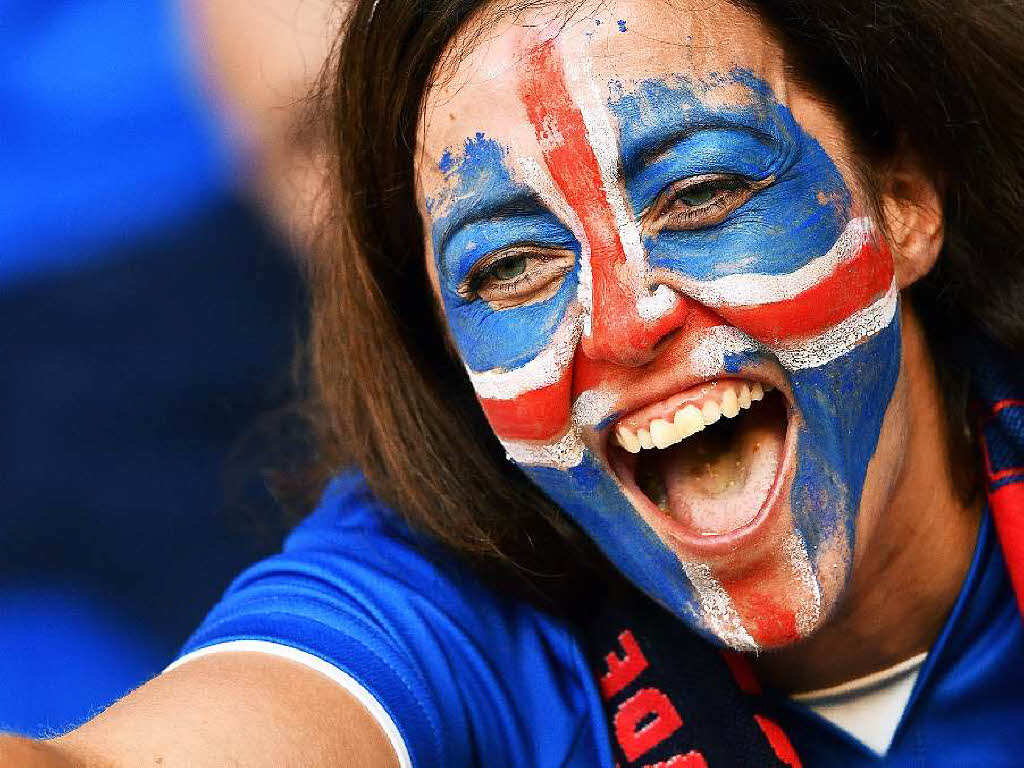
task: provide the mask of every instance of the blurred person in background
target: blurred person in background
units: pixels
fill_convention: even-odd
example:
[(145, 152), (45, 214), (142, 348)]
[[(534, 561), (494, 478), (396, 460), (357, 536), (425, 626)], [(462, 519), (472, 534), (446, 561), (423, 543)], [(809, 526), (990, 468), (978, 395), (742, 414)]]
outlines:
[(204, 80), (216, 91), (224, 119), (240, 143), (249, 148), (253, 189), (282, 232), (302, 245), (313, 235), (313, 224), (318, 218), (317, 204), (327, 152), (327, 138), (322, 133), (323, 121), (314, 120), (308, 95), (314, 78), (328, 54), (346, 2), (336, 0), (182, 0), (202, 41), (196, 48), (205, 74)]
[[(39, 735), (71, 727), (162, 669), (235, 572), (276, 544), (277, 530), (250, 531), (240, 508), (267, 518), (275, 510), (262, 471), (275, 460), (257, 426), (262, 413), (286, 401), (303, 297), (294, 256), (302, 224), (289, 225), (288, 185), (266, 184), (264, 178), (295, 179), (287, 164), (308, 151), (306, 138), (291, 129), (300, 114), (297, 98), (316, 71), (329, 33), (323, 24), (326, 0), (238, 2), (81, 0), (43, 6), (23, 0), (0, 2), (0, 234), (0, 419), (0, 730)], [(316, 26), (302, 20), (319, 7)], [(269, 218), (258, 201), (273, 201)]]

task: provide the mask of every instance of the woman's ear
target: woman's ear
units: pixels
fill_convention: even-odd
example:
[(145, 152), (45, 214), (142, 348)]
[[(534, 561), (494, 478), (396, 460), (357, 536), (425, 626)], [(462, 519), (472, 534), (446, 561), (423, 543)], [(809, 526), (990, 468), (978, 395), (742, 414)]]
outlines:
[(934, 179), (925, 173), (916, 153), (902, 150), (883, 172), (881, 190), (881, 209), (890, 248), (893, 254), (896, 278), (900, 289), (905, 289), (930, 271), (934, 265), (942, 248), (944, 235), (944, 218), (941, 194)]

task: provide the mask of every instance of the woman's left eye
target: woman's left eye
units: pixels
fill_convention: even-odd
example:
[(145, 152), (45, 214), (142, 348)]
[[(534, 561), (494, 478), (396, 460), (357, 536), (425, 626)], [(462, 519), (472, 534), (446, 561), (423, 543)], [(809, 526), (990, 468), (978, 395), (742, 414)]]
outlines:
[(490, 276), (499, 281), (508, 281), (520, 276), (526, 272), (528, 264), (528, 260), (526, 256), (520, 255), (506, 258), (499, 261), (490, 268)]
[(769, 183), (771, 179), (761, 182), (753, 182), (743, 177), (725, 174), (712, 174), (680, 180), (669, 187), (656, 202), (648, 215), (647, 228), (659, 231), (697, 230), (718, 224), (749, 199), (753, 192)]
[(568, 250), (544, 247), (516, 246), (493, 254), (477, 264), (458, 288), (458, 294), (467, 300), (481, 299), (495, 309), (508, 309), (545, 300), (555, 294), (561, 286), (567, 273), (572, 269), (575, 262), (575, 252)]

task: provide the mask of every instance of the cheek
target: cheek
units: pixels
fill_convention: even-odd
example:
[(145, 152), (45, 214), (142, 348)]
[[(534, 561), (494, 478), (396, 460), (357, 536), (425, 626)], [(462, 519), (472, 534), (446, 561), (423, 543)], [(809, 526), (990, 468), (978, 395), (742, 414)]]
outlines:
[(572, 405), (571, 363), (578, 341), (581, 323), (572, 303), (575, 286), (575, 276), (570, 274), (555, 296), (543, 302), (514, 309), (495, 311), (482, 302), (448, 307), (449, 325), (477, 396), (493, 430), (507, 447), (520, 441), (556, 441), (566, 429)]
[(795, 340), (818, 336), (837, 326), (846, 326), (856, 314), (885, 294), (892, 284), (893, 275), (891, 258), (886, 248), (870, 241), (871, 227), (867, 219), (855, 219), (848, 223), (834, 245), (821, 257), (809, 262), (794, 275), (781, 280), (763, 280), (749, 286), (758, 304), (723, 307), (722, 313), (726, 320), (768, 346), (788, 347)]
[(869, 467), (888, 462), (891, 449), (890, 433), (882, 431), (892, 407), (900, 370), (900, 326), (897, 314), (886, 327), (827, 365), (794, 373), (792, 379), (795, 405), (799, 412), (799, 460), (790, 501), (795, 523), (802, 532), (810, 550), (841, 557), (849, 568), (858, 539), (859, 513), (862, 508), (877, 508), (877, 489), (866, 484)]
[(809, 341), (839, 326), (848, 325), (851, 318), (883, 297), (893, 284), (892, 258), (886, 245), (877, 236), (872, 220), (834, 202), (834, 196), (849, 199), (841, 180), (836, 173), (832, 181), (843, 194), (824, 195), (818, 187), (779, 184), (750, 201), (738, 214), (710, 231), (663, 233), (647, 241), (652, 267), (696, 301), (714, 310), (722, 319), (771, 349), (807, 347)]
[(856, 536), (853, 557), (854, 568), (860, 562), (883, 521), (883, 514), (889, 504), (906, 455), (909, 426), (909, 402), (910, 392), (905, 375), (898, 379), (881, 427), (876, 449), (869, 463), (864, 482), (860, 508), (855, 521)]
[(450, 330), (464, 364), (471, 372), (482, 373), (494, 370), (511, 371), (520, 369), (542, 354), (551, 344), (565, 314), (570, 297), (567, 284), (563, 286), (557, 295), (546, 301), (513, 309), (495, 310), (482, 301), (466, 302), (452, 291), (443, 293), (444, 308)]
[(510, 398), (484, 397), (478, 392), (478, 398), (487, 419), (496, 435), (503, 440), (524, 440), (549, 441), (558, 436), (567, 421), (570, 409), (572, 383), (569, 377), (565, 376), (551, 384)]

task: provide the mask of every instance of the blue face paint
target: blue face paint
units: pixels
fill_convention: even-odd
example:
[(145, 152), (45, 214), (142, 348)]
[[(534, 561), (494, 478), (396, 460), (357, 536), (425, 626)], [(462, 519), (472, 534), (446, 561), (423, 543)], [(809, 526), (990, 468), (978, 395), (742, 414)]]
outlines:
[(747, 272), (767, 274), (787, 274), (826, 252), (834, 244), (850, 217), (850, 195), (842, 178), (819, 144), (799, 127), (788, 110), (776, 102), (767, 86), (746, 72), (736, 72), (720, 85), (740, 85), (750, 94), (751, 104), (743, 108), (706, 107), (699, 98), (708, 94), (708, 86), (692, 87), (681, 77), (671, 85), (659, 80), (644, 81), (633, 91), (610, 101), (610, 108), (618, 123), (628, 191), (635, 211), (645, 211), (675, 180), (706, 174), (730, 174), (754, 181), (775, 180), (720, 224), (696, 231), (663, 232), (646, 239), (645, 246), (652, 268), (667, 268), (701, 280)]
[[(852, 195), (828, 154), (775, 99), (770, 88), (748, 72), (738, 71), (696, 85), (681, 77), (644, 81), (627, 91), (615, 83), (607, 107), (618, 132), (622, 182), (632, 208), (640, 216), (677, 181), (698, 175), (725, 174), (760, 184), (756, 192), (718, 223), (698, 230), (650, 232), (643, 243), (649, 266), (690, 280), (707, 281), (726, 276), (788, 276), (822, 258), (840, 240), (854, 216)], [(515, 179), (506, 151), (498, 142), (479, 135), (442, 159), (445, 189), (427, 205), (433, 221), (431, 233), (444, 308), (460, 353), (471, 371), (515, 372), (550, 353), (557, 331), (577, 308), (582, 249), (567, 226), (541, 204), (538, 193)], [(739, 646), (762, 641), (736, 624), (746, 616), (712, 615), (721, 601), (737, 597), (716, 583), (700, 563), (686, 562), (640, 515), (592, 444), (570, 461), (573, 430), (593, 427), (570, 413), (572, 398), (540, 400), (537, 388), (495, 394), (474, 381), (487, 415), (512, 456), (527, 455), (520, 463), (529, 476), (579, 524), (632, 581), (704, 635)], [(796, 449), (787, 507), (813, 569), (827, 550), (853, 552), (862, 489), (900, 369), (900, 328), (896, 317), (851, 348), (814, 364), (785, 368), (795, 413)], [(578, 263), (554, 295), (543, 301), (499, 311), (478, 298), (466, 300), (457, 289), (477, 261), (508, 246), (530, 244), (572, 250)], [(527, 452), (494, 413), (507, 411), (511, 402), (526, 421), (534, 408), (564, 408), (565, 432), (552, 437), (552, 450)], [(765, 362), (779, 366), (782, 359), (768, 342), (741, 353), (724, 352), (722, 373), (742, 376)], [(743, 106), (722, 106), (713, 89), (722, 87), (750, 96)], [(602, 414), (601, 427), (625, 414)], [(785, 341), (792, 346), (814, 342), (798, 336)]]
[[(666, 547), (650, 527), (641, 521), (630, 503), (622, 494), (606, 467), (588, 452), (582, 464), (568, 471), (545, 467), (524, 467), (527, 475), (600, 545), (605, 555), (639, 588), (656, 599), (676, 614), (698, 619), (700, 615), (700, 606), (689, 580), (681, 574), (677, 555)], [(715, 639), (699, 621), (695, 627), (711, 639)]]
[[(842, 534), (853, 549), (856, 518), (868, 464), (875, 450), (883, 419), (898, 379), (900, 356), (900, 326), (898, 316), (892, 323), (849, 353), (824, 366), (791, 372), (790, 379), (795, 403), (801, 418), (797, 434), (799, 460), (790, 495), (791, 508), (809, 549), (816, 551), (835, 535)], [(727, 355), (726, 370), (742, 375), (744, 368), (757, 362), (756, 355)]]
[(445, 313), (466, 365), (477, 371), (520, 366), (536, 356), (549, 343), (575, 293), (575, 270), (568, 276), (559, 291), (546, 301), (508, 310), (494, 310), (481, 299), (466, 301), (458, 290), (479, 260), (508, 246), (533, 244), (578, 251), (580, 247), (567, 227), (541, 205), (534, 191), (514, 179), (504, 148), (497, 142), (478, 133), (457, 156), (449, 150), (443, 154), (440, 166), (447, 182), (441, 195), (427, 200), (427, 209), (433, 220), (431, 235)]

